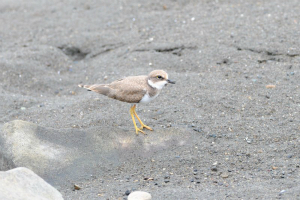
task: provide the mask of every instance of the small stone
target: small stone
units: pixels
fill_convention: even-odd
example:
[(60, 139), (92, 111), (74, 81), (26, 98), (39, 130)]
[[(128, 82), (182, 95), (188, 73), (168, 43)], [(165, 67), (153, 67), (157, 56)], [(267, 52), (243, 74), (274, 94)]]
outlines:
[(26, 107), (22, 107), (19, 109), (23, 110), (26, 110)]
[(253, 143), (252, 142), (252, 140), (247, 137), (246, 138), (246, 142), (249, 144)]
[(275, 88), (277, 86), (273, 85), (266, 85), (266, 88), (271, 89)]
[(222, 173), (221, 176), (223, 178), (228, 178), (230, 176), (226, 173)]
[(279, 194), (280, 195), (284, 194), (286, 191), (287, 190), (281, 190)]
[(230, 64), (230, 60), (226, 58), (224, 59), (223, 59), (221, 64)]
[(197, 132), (202, 132), (202, 129), (199, 127), (197, 128), (192, 129)]
[(129, 194), (131, 195), (128, 196), (128, 200), (150, 200), (152, 199), (151, 194), (146, 192), (140, 191), (136, 191)]
[(213, 166), (211, 169), (211, 170), (216, 172), (217, 171), (218, 171), (216, 166)]
[(275, 170), (279, 167), (272, 166), (272, 169)]
[(75, 184), (74, 185), (74, 190), (80, 190), (81, 188), (81, 187)]
[(130, 190), (126, 190), (125, 195), (127, 196), (131, 193)]
[(146, 180), (154, 180), (154, 178), (150, 177), (151, 178), (147, 177), (143, 179)]

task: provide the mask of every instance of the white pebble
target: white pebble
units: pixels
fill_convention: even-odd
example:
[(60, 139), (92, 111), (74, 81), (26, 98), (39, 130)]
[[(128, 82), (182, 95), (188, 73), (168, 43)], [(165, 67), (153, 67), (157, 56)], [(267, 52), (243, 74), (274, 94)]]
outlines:
[(280, 194), (282, 194), (286, 192), (286, 190), (282, 190), (281, 189)]
[(131, 195), (128, 196), (128, 200), (151, 200), (151, 198), (152, 198), (150, 193), (145, 192), (141, 191), (135, 191), (129, 194)]

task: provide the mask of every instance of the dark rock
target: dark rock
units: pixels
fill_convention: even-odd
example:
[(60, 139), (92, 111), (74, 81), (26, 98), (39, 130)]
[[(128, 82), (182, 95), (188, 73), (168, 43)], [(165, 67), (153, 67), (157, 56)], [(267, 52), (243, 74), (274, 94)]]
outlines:
[(197, 132), (202, 132), (203, 130), (199, 127), (197, 128), (192, 129)]
[(211, 169), (212, 171), (217, 172), (218, 170), (216, 166), (213, 166)]

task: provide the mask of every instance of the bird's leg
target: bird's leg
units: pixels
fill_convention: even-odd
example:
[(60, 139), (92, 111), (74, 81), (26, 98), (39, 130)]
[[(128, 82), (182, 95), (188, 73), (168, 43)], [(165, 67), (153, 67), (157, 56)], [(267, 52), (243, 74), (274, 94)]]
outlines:
[(150, 127), (145, 125), (138, 116), (135, 110), (136, 106), (135, 104), (132, 108), (133, 110), (133, 112), (136, 118), (137, 118), (141, 125), (141, 128), (139, 129), (141, 129), (145, 128), (152, 131), (153, 129)]
[(138, 128), (136, 124), (134, 116), (135, 114), (135, 106), (137, 105), (133, 105), (130, 109), (130, 114), (132, 118), (132, 119), (136, 132), (137, 135), (139, 131), (143, 133), (144, 134), (145, 134), (143, 130), (142, 132), (142, 128)]

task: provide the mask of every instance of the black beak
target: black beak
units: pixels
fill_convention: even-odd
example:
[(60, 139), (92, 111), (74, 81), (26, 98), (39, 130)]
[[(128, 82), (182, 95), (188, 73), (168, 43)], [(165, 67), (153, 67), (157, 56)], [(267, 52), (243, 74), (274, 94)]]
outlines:
[(172, 84), (176, 84), (174, 83), (176, 82), (169, 79), (167, 79), (167, 82)]

